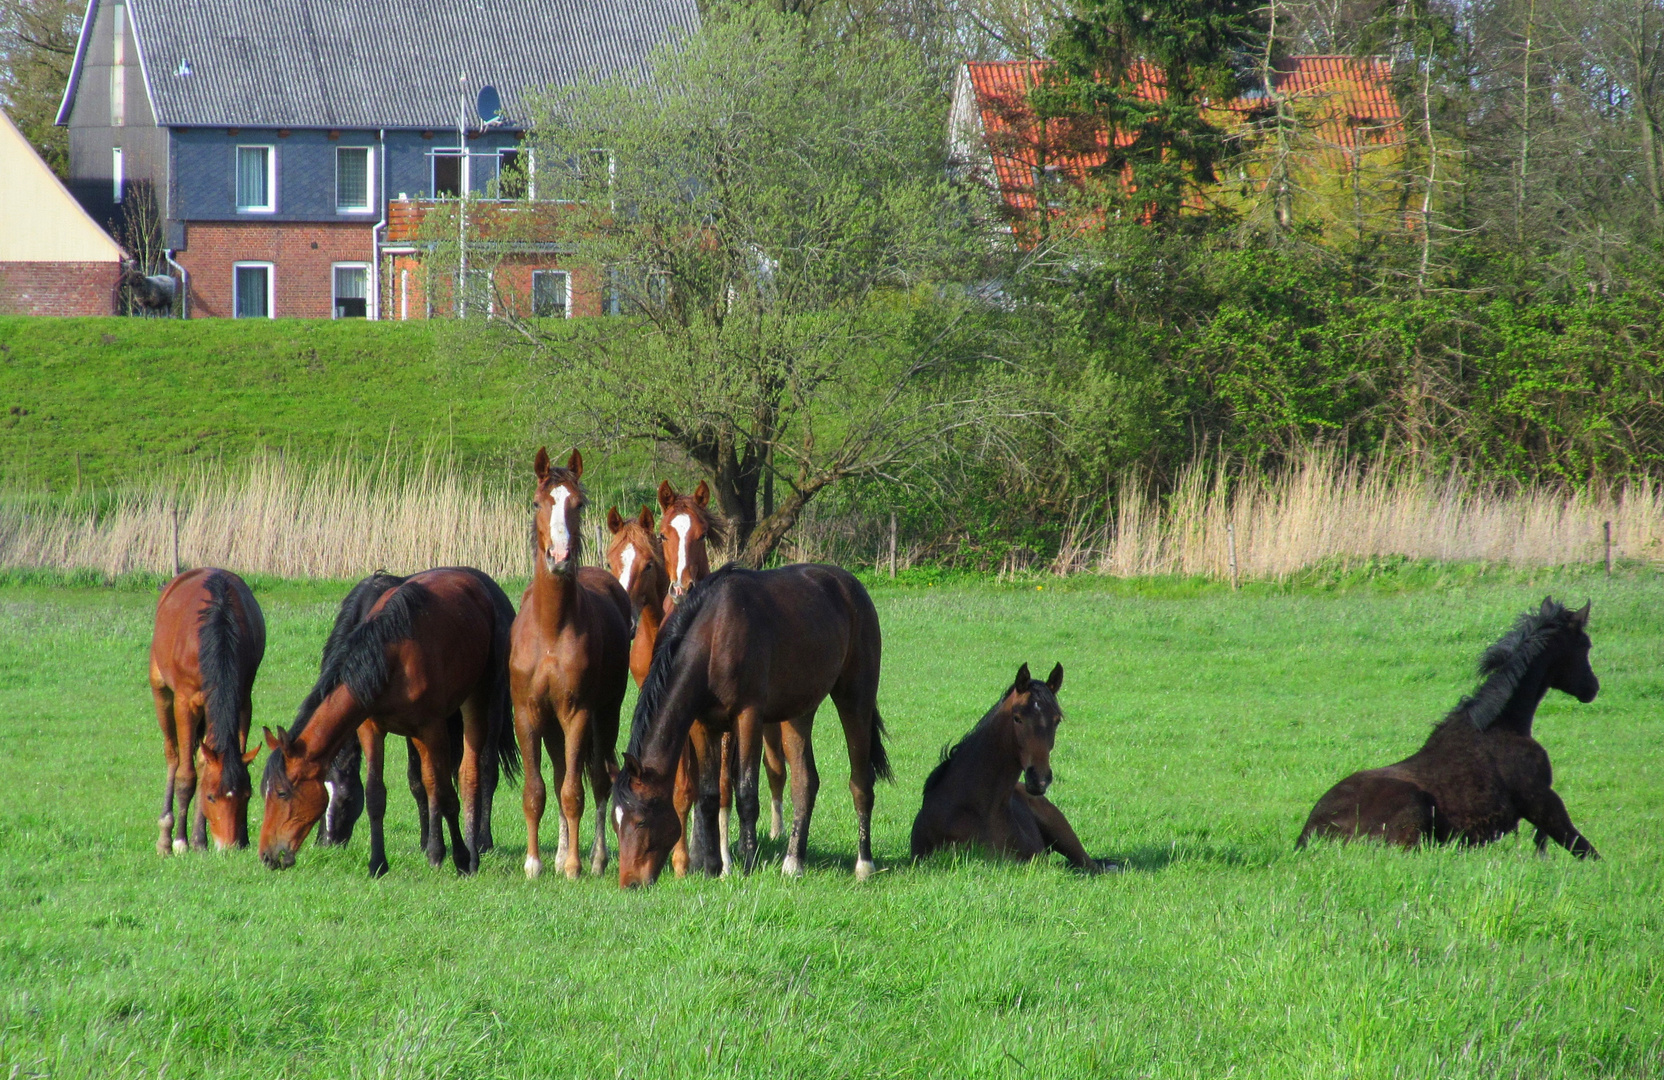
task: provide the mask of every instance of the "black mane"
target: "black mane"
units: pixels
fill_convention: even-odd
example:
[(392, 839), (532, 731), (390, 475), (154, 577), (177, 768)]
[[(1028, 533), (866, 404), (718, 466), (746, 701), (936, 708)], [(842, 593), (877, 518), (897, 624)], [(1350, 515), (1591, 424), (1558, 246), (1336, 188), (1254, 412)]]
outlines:
[(674, 677), (673, 667), (676, 655), (684, 641), (688, 628), (700, 613), (719, 583), (744, 571), (736, 563), (729, 563), (695, 584), (687, 593), (663, 625), (655, 642), (649, 673), (642, 687), (633, 716), (627, 752), (639, 756), (655, 715), (659, 709)]
[[(943, 747), (939, 762), (926, 779), (923, 791), (926, 796), (944, 780), (957, 757), (963, 752), (979, 748), (991, 733), (994, 723), (1003, 713), (1003, 708), (1009, 689), (999, 700), (958, 743)], [(1049, 701), (1061, 715), (1061, 709), (1049, 685), (1041, 680), (1032, 680), (1029, 690), (1043, 702)]]
[[(297, 728), (308, 719), (336, 684), (328, 679), (326, 674), (339, 666), (340, 657), (350, 632), (363, 622), (374, 605), (387, 591), (403, 583), (407, 578), (378, 570), (354, 586), (341, 603), (322, 653), (319, 678), (298, 710)], [(338, 753), (331, 770), (356, 773), (360, 767), (361, 750), (356, 740), (349, 740)]]
[(1558, 602), (1546, 601), (1542, 609), (1522, 614), (1508, 632), (1484, 651), (1478, 663), (1478, 674), (1485, 680), (1472, 695), (1463, 698), (1447, 717), (1446, 722), (1463, 717), (1478, 730), (1484, 731), (1493, 723), (1516, 691), (1525, 675), (1551, 645), (1572, 627), (1575, 613)]
[(200, 611), (198, 624), (199, 662), (206, 701), (207, 723), (206, 740), (222, 761), (223, 791), (241, 791), (247, 789), (250, 781), (238, 737), (240, 732), (242, 631), (233, 608), (231, 579), (224, 573), (215, 571), (208, 574), (204, 583), (211, 599)]

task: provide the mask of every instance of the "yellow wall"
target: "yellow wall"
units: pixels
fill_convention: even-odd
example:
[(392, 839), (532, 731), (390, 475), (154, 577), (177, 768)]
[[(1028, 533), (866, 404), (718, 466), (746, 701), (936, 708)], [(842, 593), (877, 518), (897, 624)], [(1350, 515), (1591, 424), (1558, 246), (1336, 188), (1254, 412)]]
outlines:
[(120, 247), (92, 220), (40, 158), (11, 120), (0, 112), (0, 262), (119, 262), (123, 256)]

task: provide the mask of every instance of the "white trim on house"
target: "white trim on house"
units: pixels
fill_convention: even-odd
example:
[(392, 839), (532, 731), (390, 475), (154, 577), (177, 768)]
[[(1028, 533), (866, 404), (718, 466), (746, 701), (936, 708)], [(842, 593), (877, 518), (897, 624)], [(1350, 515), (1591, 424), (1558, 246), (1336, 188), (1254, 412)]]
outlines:
[(573, 317), (573, 307), (572, 276), (570, 270), (560, 269), (533, 269), (532, 274), (532, 291), (533, 317), (543, 317), (536, 309), (537, 287), (537, 278), (541, 275), (558, 275), (565, 279), (563, 307), (561, 317), (568, 318)]
[(124, 148), (120, 146), (112, 147), (112, 170), (111, 175), (113, 199), (115, 204), (120, 205), (123, 201), (125, 182)]
[(258, 261), (238, 261), (233, 263), (232, 288), (233, 295), (232, 318), (259, 317), (260, 316), (243, 316), (239, 314), (241, 296), (238, 287), (238, 270), (260, 268), (265, 270), (266, 276), (265, 318), (275, 318), (275, 266), (272, 262)]
[(371, 315), (370, 304), (378, 283), (373, 280), (370, 264), (362, 261), (332, 262), (330, 271), (331, 299), (331, 319), (343, 318), (338, 312), (340, 296), (337, 290), (337, 271), (344, 269), (357, 269), (364, 273), (364, 294), (362, 298), (365, 302), (366, 308), (364, 318), (368, 319)]
[[(237, 213), (275, 213), (277, 204), (277, 146), (273, 144), (239, 144), (235, 147), (233, 167), (234, 205)], [(242, 205), (241, 200), (240, 182), (241, 172), (241, 157), (243, 151), (261, 149), (266, 150), (266, 203), (262, 205)]]

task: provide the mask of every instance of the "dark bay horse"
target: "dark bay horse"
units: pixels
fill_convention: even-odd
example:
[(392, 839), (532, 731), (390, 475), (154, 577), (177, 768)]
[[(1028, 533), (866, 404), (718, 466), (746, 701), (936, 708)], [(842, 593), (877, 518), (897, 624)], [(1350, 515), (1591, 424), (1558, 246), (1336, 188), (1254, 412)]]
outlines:
[(609, 509), (607, 523), (611, 538), (606, 557), (608, 568), (625, 591), (630, 601), (632, 642), (630, 656), (630, 672), (638, 687), (645, 681), (660, 627), (666, 614), (669, 580), (661, 545), (654, 531), (654, 518), (651, 510), (643, 505), (637, 519), (624, 519), (615, 507)]
[(1590, 606), (1574, 612), (1547, 597), (1538, 611), (1522, 615), (1511, 631), (1485, 651), (1478, 666), (1484, 682), (1437, 725), (1419, 752), (1396, 764), (1351, 775), (1330, 789), (1315, 806), (1295, 846), (1303, 848), (1312, 836), (1377, 839), (1408, 848), (1427, 840), (1477, 845), (1489, 843), (1513, 832), (1522, 818), (1536, 826), (1536, 846), (1541, 853), (1551, 838), (1579, 857), (1599, 857), (1593, 847), (1575, 827), (1553, 785), (1548, 753), (1532, 736), (1533, 714), (1549, 689), (1558, 689), (1587, 704), (1596, 697), (1600, 685), (1589, 663), (1590, 640), (1586, 632)]
[[(165, 586), (158, 603), (150, 655), (149, 678), (164, 743), (167, 773), (157, 848), (160, 855), (185, 851), (188, 842), (205, 849), (210, 832), (218, 849), (248, 846), (247, 809), (252, 792), (247, 766), (259, 750), (245, 750), (252, 714), (251, 690), (266, 647), (263, 614), (244, 580), (227, 570), (200, 567), (182, 573)], [(198, 804), (194, 836), (187, 837), (190, 807), (200, 785), (203, 798)], [(199, 753), (202, 761), (200, 777), (195, 763)]]
[(947, 750), (924, 784), (924, 801), (912, 827), (911, 848), (914, 859), (921, 859), (944, 847), (977, 844), (991, 852), (1025, 862), (1054, 851), (1064, 856), (1073, 867), (1091, 872), (1115, 869), (1114, 863), (1089, 857), (1066, 818), (1045, 796), (1053, 777), (1049, 759), (1063, 714), (1057, 698), (1063, 679), (1063, 665), (1057, 664), (1044, 682), (1032, 679), (1026, 662), (1000, 700), (957, 745)]
[[(295, 853), (329, 805), (324, 779), (343, 746), (358, 734), (368, 767), (367, 799), (371, 825), (370, 874), (378, 876), (388, 870), (383, 830), (386, 791), (381, 778), (385, 734), (397, 734), (415, 740), (421, 760), (429, 822), (427, 856), (437, 866), (445, 855), (444, 825), (449, 824), (453, 859), (460, 873), (477, 871), (486, 815), (483, 761), (494, 751), (511, 777), (514, 769), (513, 747), (507, 672), (510, 621), (503, 616), (508, 602), (490, 577), (473, 568), (444, 568), (421, 572), (382, 592), (365, 620), (351, 630), (332, 667), (319, 678), (328, 688), (314, 704), (310, 694), (291, 729), (265, 730), (271, 753), (264, 776), (265, 817), (259, 842), (262, 860), (275, 869), (294, 865)], [(460, 764), (453, 762), (447, 720), (460, 709), (464, 721)], [(454, 768), (461, 784), (461, 806), (452, 776)]]
[(541, 746), (547, 746), (562, 808), (556, 862), (569, 879), (580, 874), (579, 835), (584, 806), (583, 779), (587, 770), (596, 803), (596, 827), (591, 853), (592, 873), (604, 873), (607, 859), (606, 823), (620, 714), (630, 668), (631, 600), (617, 579), (601, 568), (579, 566), (582, 542), (581, 518), (586, 499), (581, 483), (582, 456), (574, 449), (565, 468), (551, 466), (546, 449), (540, 448), (535, 459), (534, 572), (513, 625), (509, 665), (515, 729), (525, 773), (523, 804), (527, 825), (526, 876), (535, 879), (542, 871), (538, 831), (546, 800), (540, 762)]
[[(786, 875), (801, 875), (807, 853), (807, 836), (819, 780), (810, 736), (816, 708), (830, 694), (839, 712), (850, 759), (850, 787), (857, 815), (857, 879), (874, 873), (870, 837), (874, 779), (890, 775), (876, 699), (882, 649), (877, 613), (866, 591), (850, 573), (833, 566), (797, 565), (761, 572), (726, 566), (691, 589), (663, 627), (650, 674), (637, 702), (625, 764), (614, 787), (620, 855), (620, 883), (627, 888), (655, 881), (683, 828), (673, 804), (674, 777), (696, 720), (713, 732), (733, 730), (741, 766), (737, 787), (742, 865), (750, 870), (756, 855), (760, 742), (765, 724), (782, 723), (793, 788), (794, 817), (783, 868)], [(693, 822), (710, 838), (716, 829), (718, 759), (708, 747), (697, 763), (700, 794)], [(720, 869), (707, 857), (705, 871)]]
[[(361, 775), (363, 755), (362, 742), (375, 739), (374, 729), (361, 732), (360, 739), (348, 740), (329, 767), (324, 783), (330, 799), (316, 837), (319, 846), (347, 846), (365, 806), (365, 790)], [(318, 680), (299, 712), (309, 715), (335, 685), (326, 674), (335, 668), (351, 631), (367, 618), (383, 594), (407, 579), (379, 570), (357, 583), (340, 605), (321, 657)], [(428, 802), (418, 750), (413, 742), (407, 739), (407, 785), (415, 801), (421, 837), (420, 848), (425, 851), (428, 845)], [(500, 771), (495, 747), (488, 746), (488, 753), (482, 757), (482, 774), (486, 788), (481, 853), (491, 850), (493, 844), (489, 818)], [(463, 717), (459, 711), (448, 718), (452, 762), (461, 762)], [(502, 609), (500, 616), (512, 623), (514, 611), (506, 596), (498, 592)], [(375, 796), (385, 806), (385, 786)]]

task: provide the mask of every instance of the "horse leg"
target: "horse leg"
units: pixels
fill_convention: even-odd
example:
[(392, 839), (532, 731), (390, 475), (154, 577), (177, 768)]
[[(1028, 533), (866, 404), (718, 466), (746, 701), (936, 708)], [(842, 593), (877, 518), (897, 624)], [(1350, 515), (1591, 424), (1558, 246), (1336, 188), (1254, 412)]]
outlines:
[[(551, 765), (551, 783), (558, 802), (566, 784), (567, 760), (564, 730), (556, 720), (549, 718), (545, 720), (544, 741)], [(563, 871), (568, 857), (571, 839), (564, 813), (557, 806), (557, 848), (554, 861), (556, 866)]]
[(567, 879), (576, 880), (581, 874), (581, 862), (577, 847), (584, 807), (584, 760), (591, 736), (589, 712), (579, 709), (569, 718), (563, 718), (565, 762), (560, 790), (561, 814), (560, 866)]
[(1545, 834), (1579, 858), (1599, 858), (1598, 853), (1587, 839), (1574, 826), (1560, 796), (1545, 784), (1540, 790), (1529, 793), (1525, 799), (1524, 816), (1537, 828), (1537, 846), (1539, 853), (1546, 850)]
[(457, 775), (462, 814), (462, 835), (466, 846), (466, 873), (477, 873), (483, 848), (482, 832), (488, 807), (483, 801), (485, 793), (482, 762), (488, 745), (489, 705), (485, 692), (477, 692), (464, 702), (461, 711), (463, 721), (462, 744)]
[(855, 874), (858, 881), (867, 880), (876, 870), (871, 851), (871, 819), (874, 802), (874, 769), (871, 759), (873, 716), (876, 706), (872, 693), (846, 692), (840, 687), (834, 690), (834, 699), (844, 731), (850, 764), (849, 786), (857, 816), (858, 850)]
[(1060, 810), (1046, 798), (1031, 796), (1017, 788), (1013, 797), (1022, 801), (1034, 820), (1045, 849), (1062, 855), (1074, 868), (1095, 872), (1105, 867), (1087, 853), (1077, 835)]
[(422, 758), (415, 739), (407, 739), (407, 786), (416, 805), (420, 832), (419, 849), (426, 852), (430, 843), (430, 804), (428, 790), (423, 778)]
[(169, 687), (153, 685), (153, 696), (159, 724), (163, 735), (166, 770), (162, 811), (157, 821), (158, 830), (157, 853), (163, 857), (172, 854), (171, 840), (174, 821), (175, 782), (178, 770), (178, 749), (176, 729), (173, 722), (173, 693)]
[(419, 757), (423, 786), (427, 796), (424, 809), (427, 823), (424, 850), (429, 865), (436, 868), (442, 864), (445, 854), (445, 815), (441, 791), (441, 775), (449, 782), (449, 763), (442, 760), (448, 749), (448, 737), (442, 722), (435, 733), (433, 724), (410, 740)]
[(692, 837), (690, 847), (693, 865), (710, 876), (721, 876), (729, 862), (728, 852), (718, 844), (722, 753), (723, 744), (720, 734), (706, 729), (704, 738), (696, 747), (696, 779), (697, 797), (694, 804)]
[(771, 795), (771, 815), (769, 836), (771, 840), (778, 839), (784, 830), (783, 805), (783, 795), (786, 781), (784, 753), (782, 745), (782, 737), (779, 725), (771, 724), (763, 728), (763, 761)]
[(612, 780), (607, 771), (606, 762), (601, 754), (590, 753), (589, 778), (596, 806), (595, 837), (591, 852), (591, 872), (598, 877), (606, 871), (609, 855), (607, 841), (607, 832)]
[(717, 827), (718, 845), (721, 861), (721, 876), (727, 876), (732, 870), (732, 849), (730, 835), (730, 827), (735, 776), (738, 770), (735, 754), (737, 740), (734, 732), (724, 732), (720, 738), (720, 761), (718, 781), (718, 806)]
[(195, 758), (201, 739), (199, 732), (200, 707), (193, 707), (189, 700), (181, 701), (176, 693), (174, 703), (175, 724), (178, 749), (178, 769), (175, 776), (174, 793), (176, 807), (175, 834), (171, 847), (175, 853), (182, 853), (188, 849), (191, 805), (196, 793), (197, 777)]
[(367, 722), (360, 725), (358, 732), (364, 765), (364, 800), (370, 826), (369, 872), (372, 878), (385, 875), (389, 868), (385, 846), (384, 825), (387, 803), (387, 791), (384, 780), (385, 732), (375, 723)]
[[(703, 727), (696, 721), (690, 731), (678, 764), (672, 792), (672, 806), (682, 827), (682, 833), (671, 850), (671, 863), (675, 874), (679, 879), (687, 874), (692, 855), (689, 814), (696, 797), (696, 780), (697, 760), (694, 747), (695, 733)], [(703, 862), (703, 853), (701, 849), (699, 861)]]
[(813, 713), (781, 724), (783, 747), (789, 767), (794, 815), (782, 868), (783, 874), (790, 877), (801, 876), (806, 863), (808, 831), (819, 783), (811, 737)]
[[(478, 827), (479, 835), (479, 854), (483, 855), (495, 848), (491, 820), (495, 794), (500, 778), (500, 763), (496, 737), (489, 729), (490, 704), (484, 706), (487, 726), (483, 745), (479, 757), (479, 768), (481, 788), (481, 815)], [(504, 722), (511, 722), (511, 718), (504, 718)]]
[(527, 852), (524, 868), (527, 879), (535, 879), (542, 873), (539, 844), (539, 828), (546, 804), (546, 791), (541, 771), (541, 755), (542, 737), (535, 719), (537, 712), (529, 703), (515, 702), (514, 720), (523, 768), (523, 790), (522, 803), (527, 829)]
[(737, 798), (740, 833), (740, 864), (747, 875), (753, 870), (757, 855), (757, 823), (759, 816), (759, 766), (762, 753), (762, 730), (764, 726), (756, 710), (743, 710), (736, 718), (732, 741), (735, 751), (732, 757), (738, 771)]

